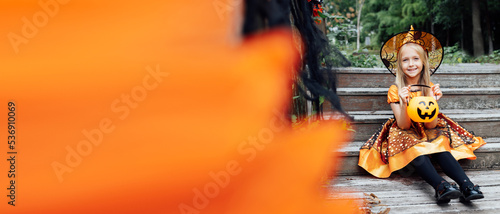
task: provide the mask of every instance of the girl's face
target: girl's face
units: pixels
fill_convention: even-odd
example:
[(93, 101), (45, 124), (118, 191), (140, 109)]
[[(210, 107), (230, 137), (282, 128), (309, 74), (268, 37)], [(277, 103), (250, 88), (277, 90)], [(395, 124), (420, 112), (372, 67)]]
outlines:
[(408, 45), (403, 45), (405, 46), (401, 47), (400, 53), (401, 57), (401, 66), (402, 70), (406, 75), (409, 81), (410, 80), (418, 80), (418, 79), (423, 67), (423, 60), (418, 53), (414, 48)]

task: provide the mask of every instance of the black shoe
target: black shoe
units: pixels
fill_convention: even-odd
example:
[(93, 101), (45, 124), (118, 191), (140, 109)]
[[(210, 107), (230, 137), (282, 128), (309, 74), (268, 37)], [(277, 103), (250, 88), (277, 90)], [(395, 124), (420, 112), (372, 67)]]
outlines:
[(451, 199), (456, 199), (462, 196), (462, 193), (459, 191), (457, 186), (455, 185), (457, 184), (451, 184), (447, 182), (442, 182), (436, 189), (435, 197), (436, 197), (438, 203), (446, 203), (450, 202)]
[(476, 186), (469, 186), (465, 188), (466, 189), (462, 191), (462, 196), (460, 197), (460, 201), (465, 202), (470, 202), (470, 200), (472, 200), (484, 198), (484, 196), (480, 190), (478, 185), (474, 185)]

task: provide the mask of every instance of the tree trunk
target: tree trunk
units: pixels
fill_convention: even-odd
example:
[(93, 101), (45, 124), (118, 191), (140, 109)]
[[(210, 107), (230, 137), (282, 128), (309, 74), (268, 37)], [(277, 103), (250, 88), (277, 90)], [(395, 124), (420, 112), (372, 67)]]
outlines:
[(486, 6), (485, 13), (486, 11), (486, 25), (488, 37), (488, 54), (493, 54), (493, 48), (492, 34), (490, 21), (490, 17), (488, 9), (488, 5), (487, 1), (483, 0)]
[(462, 16), (461, 23), (461, 29), (462, 35), (460, 39), (461, 45), (462, 46), (460, 46), (463, 51), (465, 49), (464, 44), (465, 31), (464, 26), (464, 16)]
[(472, 0), (472, 36), (473, 44), (474, 56), (477, 57), (483, 55), (484, 55), (484, 46), (481, 27), (480, 18), (480, 9), (479, 0)]
[(447, 29), (446, 32), (446, 45), (444, 46), (448, 47), (449, 46), (450, 34), (450, 29)]
[[(435, 30), (434, 26), (435, 26), (433, 21), (432, 20), (430, 25), (431, 27), (431, 33), (434, 34), (435, 34)], [(431, 20), (435, 19), (434, 18), (431, 14)]]
[(356, 42), (357, 46), (357, 52), (359, 52), (360, 46), (360, 22), (362, 10), (362, 8), (364, 4), (364, 0), (359, 0), (359, 4), (357, 18), (357, 44)]
[[(431, 34), (435, 34), (434, 23), (434, 13), (431, 12), (430, 15), (430, 19), (429, 21), (431, 30)], [(429, 1), (430, 7), (431, 8), (433, 8), (433, 1)]]

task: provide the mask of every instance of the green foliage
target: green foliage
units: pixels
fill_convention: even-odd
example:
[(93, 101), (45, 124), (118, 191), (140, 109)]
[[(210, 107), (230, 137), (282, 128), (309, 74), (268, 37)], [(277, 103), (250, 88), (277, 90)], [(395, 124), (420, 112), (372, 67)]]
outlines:
[[(468, 54), (461, 49), (456, 43), (454, 46), (448, 47), (444, 47), (444, 57), (442, 63), (445, 64), (453, 64), (451, 65), (462, 63), (487, 63), (500, 64), (500, 50), (496, 50), (490, 55), (485, 55), (478, 57), (473, 57)], [(375, 67), (380, 68), (384, 67), (379, 57), (378, 52), (372, 51), (371, 52), (361, 53), (349, 53), (345, 54), (348, 60), (352, 63), (351, 67), (369, 68), (373, 68)]]
[[(364, 47), (369, 50), (373, 49), (377, 51), (350, 54), (355, 48), (357, 18), (358, 14), (356, 0), (347, 1), (343, 0), (325, 0), (323, 4), (325, 8), (325, 22), (327, 29), (327, 36), (329, 40), (336, 40), (335, 46), (349, 59), (354, 67), (383, 67), (378, 55), (379, 48), (390, 36), (409, 29), (410, 25), (414, 25), (416, 29), (431, 32), (431, 28), (435, 29), (434, 34), (444, 43), (454, 43), (460, 40), (463, 35), (468, 34), (471, 28), (469, 19), (471, 12), (469, 0), (366, 0), (361, 14), (361, 22), (362, 26), (361, 39), (365, 36), (371, 36), (371, 47)], [(479, 57), (472, 57), (464, 51), (457, 45), (450, 47), (445, 47), (445, 57), (442, 62), (447, 64), (468, 63), (500, 63), (500, 51), (496, 51), (492, 54)], [(500, 0), (483, 0), (481, 4), (482, 16), (487, 11), (491, 20), (493, 41), (498, 40), (496, 27), (499, 19), (494, 16), (500, 9)], [(462, 40), (463, 44), (470, 44), (470, 40)], [(466, 32), (462, 32), (462, 26)], [(482, 34), (486, 34), (484, 28)], [(332, 56), (331, 61), (336, 60)]]
[(347, 57), (351, 62), (353, 67), (371, 68), (378, 67), (382, 67), (383, 65), (378, 56), (378, 55), (374, 54), (358, 53), (354, 53), (352, 54), (348, 54)]
[(401, 21), (402, 24), (421, 24), (425, 22), (429, 17), (429, 9), (426, 2), (421, 0), (403, 0), (402, 3), (402, 12), (401, 14), (403, 18)]
[(324, 14), (319, 14), (325, 16), (322, 18), (326, 18), (326, 22), (327, 36), (330, 41), (334, 39), (342, 45), (335, 45), (341, 48), (349, 43), (356, 41), (356, 32), (357, 34), (356, 25), (357, 21), (356, 6), (356, 1), (328, 0), (330, 1), (324, 1), (323, 5), (324, 9)]
[(489, 63), (500, 64), (500, 50), (496, 50), (492, 53), (494, 54), (486, 55), (484, 55), (473, 59), (473, 62), (480, 63)]
[(496, 50), (490, 55), (485, 55), (478, 57), (473, 57), (461, 50), (457, 43), (453, 46), (449, 47), (444, 47), (445, 55), (443, 61), (443, 63), (447, 64), (468, 63), (489, 63), (500, 64), (500, 50)]
[(430, 19), (431, 15), (430, 10), (429, 0), (421, 1), (423, 0), (406, 0), (398, 1), (376, 0), (367, 0), (366, 4), (363, 8), (363, 12), (362, 21), (364, 30), (369, 32), (373, 31), (376, 34), (373, 42), (380, 44), (386, 40), (386, 39), (395, 34), (409, 29), (410, 25), (414, 25), (417, 29), (421, 29), (425, 22)]
[(345, 53), (340, 52), (336, 47), (330, 43), (329, 42), (328, 50), (329, 54), (323, 57), (323, 53), (320, 54), (320, 58), (321, 60), (320, 62), (323, 66), (328, 65), (334, 67), (341, 67), (349, 65), (348, 64), (348, 62), (344, 59)]
[(442, 0), (438, 1), (434, 0), (435, 1), (434, 6), (431, 11), (434, 15), (434, 19), (432, 21), (436, 24), (441, 24), (443, 30), (451, 29), (455, 27), (459, 27), (463, 16), (464, 7), (461, 0)]
[(443, 62), (441, 63), (448, 64), (453, 64), (470, 62), (471, 57), (469, 55), (459, 48), (458, 44), (453, 45), (455, 46), (448, 47), (444, 47), (444, 55)]

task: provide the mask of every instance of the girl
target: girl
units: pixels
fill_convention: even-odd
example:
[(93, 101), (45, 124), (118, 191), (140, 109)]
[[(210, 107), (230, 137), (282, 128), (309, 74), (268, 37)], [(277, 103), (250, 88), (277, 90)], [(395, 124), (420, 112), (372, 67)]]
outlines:
[[(410, 31), (400, 33), (392, 37), (382, 46), (381, 57), (384, 64), (396, 77), (395, 85), (391, 86), (388, 93), (388, 101), (394, 114), (394, 118), (389, 119), (382, 127), (380, 131), (376, 133), (361, 147), (359, 157), (359, 165), (373, 175), (380, 178), (387, 178), (393, 172), (410, 164), (420, 176), (435, 189), (435, 196), (438, 203), (447, 203), (452, 199), (460, 198), (464, 202), (484, 197), (478, 186), (473, 184), (463, 170), (457, 160), (466, 158), (475, 159), (474, 150), (485, 144), (484, 140), (480, 137), (476, 137), (448, 117), (440, 113), (433, 121), (421, 123), (412, 121), (407, 114), (407, 104), (412, 97), (423, 96), (431, 96), (439, 100), (443, 95), (438, 84), (430, 83), (430, 77), (437, 69), (441, 63), (443, 56), (443, 50), (438, 40), (432, 34), (420, 31), (415, 31), (412, 26)], [(431, 158), (437, 162), (446, 175), (459, 184), (460, 188), (448, 182), (439, 175), (431, 162)], [(421, 85), (430, 86), (430, 88), (425, 88)]]

